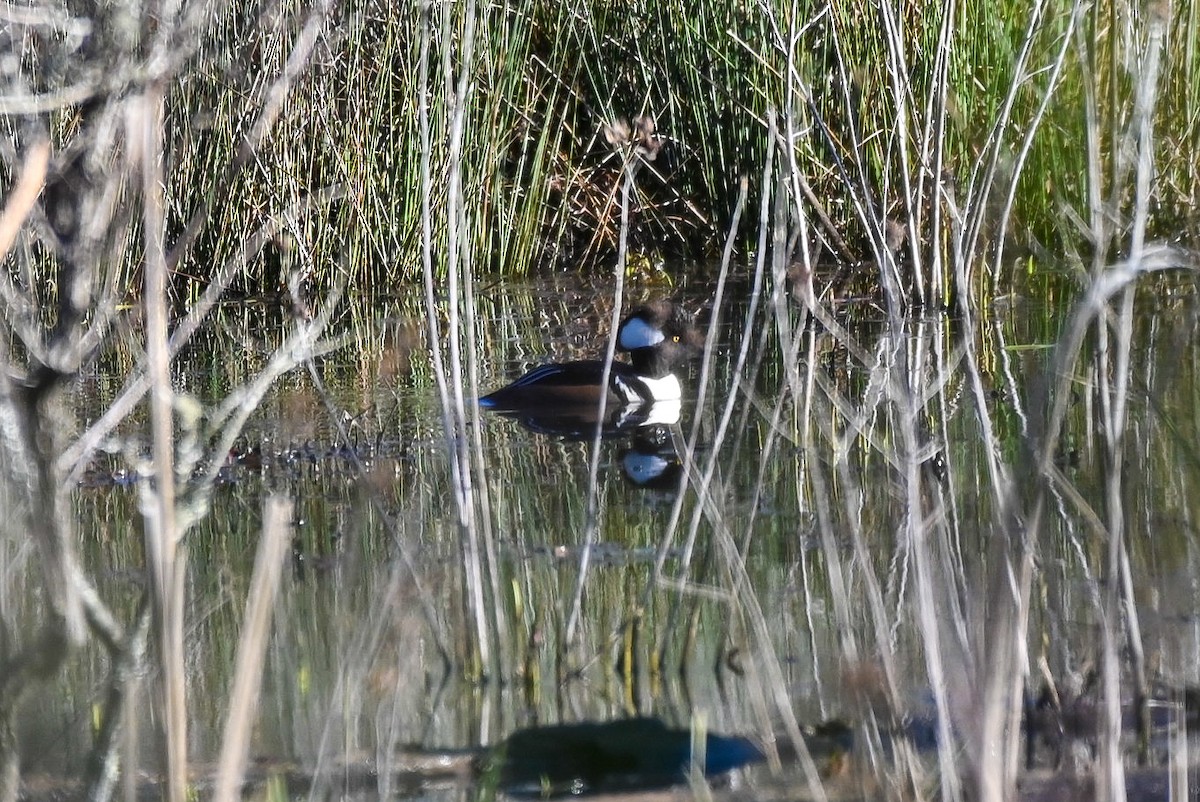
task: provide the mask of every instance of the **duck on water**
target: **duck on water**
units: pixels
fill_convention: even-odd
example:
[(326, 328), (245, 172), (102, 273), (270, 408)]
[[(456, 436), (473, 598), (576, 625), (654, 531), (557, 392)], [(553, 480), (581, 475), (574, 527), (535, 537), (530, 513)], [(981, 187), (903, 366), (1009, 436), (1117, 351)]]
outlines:
[(534, 369), (510, 384), (479, 399), (479, 406), (499, 412), (524, 412), (529, 410), (598, 407), (603, 394), (607, 394), (608, 407), (625, 407), (679, 401), (682, 395), (681, 384), (675, 372), (688, 358), (698, 353), (703, 340), (689, 316), (680, 306), (664, 301), (639, 306), (623, 320), (618, 329), (617, 349), (628, 355), (628, 362), (613, 361), (606, 388), (603, 384), (604, 360), (590, 360), (547, 364)]

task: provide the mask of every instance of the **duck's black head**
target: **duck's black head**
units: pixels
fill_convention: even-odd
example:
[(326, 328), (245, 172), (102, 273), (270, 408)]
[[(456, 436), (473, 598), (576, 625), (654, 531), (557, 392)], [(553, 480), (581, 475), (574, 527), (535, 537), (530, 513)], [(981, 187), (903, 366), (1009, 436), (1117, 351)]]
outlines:
[(703, 346), (703, 336), (694, 325), (692, 318), (683, 308), (670, 302), (663, 301), (638, 306), (619, 326), (618, 347), (630, 354), (630, 362), (638, 373), (651, 378), (659, 378), (668, 374), (687, 360), (699, 355)]

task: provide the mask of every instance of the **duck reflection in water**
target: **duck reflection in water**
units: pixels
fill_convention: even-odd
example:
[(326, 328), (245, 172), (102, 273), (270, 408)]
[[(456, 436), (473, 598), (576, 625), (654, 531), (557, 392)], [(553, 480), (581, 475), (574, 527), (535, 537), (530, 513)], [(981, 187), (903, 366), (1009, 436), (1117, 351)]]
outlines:
[[(685, 782), (693, 763), (710, 779), (764, 758), (758, 747), (748, 738), (707, 733), (701, 739), (690, 730), (668, 728), (662, 721), (652, 718), (639, 718), (605, 723), (584, 723), (531, 728), (516, 732), (487, 753), (483, 769), (486, 776), (496, 776), (500, 789), (510, 794), (541, 797), (620, 791), (648, 790)], [(702, 745), (703, 754), (693, 754), (694, 740)]]
[(535, 433), (574, 441), (589, 441), (595, 436), (598, 424), (602, 439), (609, 440), (621, 438), (637, 432), (644, 427), (677, 424), (680, 418), (682, 404), (678, 401), (649, 404), (607, 406), (605, 418), (602, 422), (598, 415), (598, 407), (582, 406), (566, 406), (555, 408), (539, 408), (504, 410), (495, 410), (497, 414), (515, 419), (525, 428)]
[(621, 452), (621, 469), (626, 479), (637, 488), (673, 494), (679, 490), (683, 471), (683, 464), (674, 428), (655, 425), (643, 428), (634, 433), (629, 446)]

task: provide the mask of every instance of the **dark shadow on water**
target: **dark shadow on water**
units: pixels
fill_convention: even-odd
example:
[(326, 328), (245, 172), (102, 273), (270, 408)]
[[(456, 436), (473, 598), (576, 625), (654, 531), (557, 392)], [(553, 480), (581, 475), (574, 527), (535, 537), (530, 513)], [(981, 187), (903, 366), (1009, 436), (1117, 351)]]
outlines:
[[(701, 768), (705, 777), (714, 777), (763, 759), (763, 754), (750, 739), (670, 728), (656, 718), (641, 718), (601, 723), (584, 723), (531, 728), (515, 732), (488, 753), (485, 759), (484, 778), (494, 774), (499, 789), (517, 796), (541, 797), (650, 790), (685, 782), (693, 764)], [(693, 751), (693, 744), (703, 747)]]

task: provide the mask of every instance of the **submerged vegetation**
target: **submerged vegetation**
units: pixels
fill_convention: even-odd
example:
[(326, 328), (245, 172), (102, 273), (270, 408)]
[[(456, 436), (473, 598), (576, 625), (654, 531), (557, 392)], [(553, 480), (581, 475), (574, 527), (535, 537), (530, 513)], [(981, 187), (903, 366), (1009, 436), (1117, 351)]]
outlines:
[[(1196, 224), (1200, 15), (1193, 3), (907, 4), (487, 3), (241, 4), (188, 0), (149, 16), (120, 1), (82, 10), (34, 2), (0, 10), (12, 57), (0, 63), (0, 151), (6, 190), (0, 222), (0, 508), (0, 802), (18, 799), (45, 732), (35, 708), (63, 711), (68, 773), (91, 800), (136, 796), (139, 766), (152, 761), (172, 802), (211, 779), (218, 800), (238, 796), (261, 719), (315, 789), (347, 789), (353, 763), (387, 795), (400, 745), (434, 736), (453, 747), (498, 742), (519, 723), (660, 714), (694, 733), (755, 731), (774, 772), (783, 753), (799, 767), (785, 795), (818, 797), (845, 780), (863, 797), (1014, 799), (1025, 726), (1086, 707), (1087, 777), (1098, 797), (1121, 798), (1130, 756), (1149, 763), (1154, 737), (1165, 733), (1173, 783), (1189, 780), (1185, 716), (1200, 679), (1162, 614), (1155, 635), (1142, 628), (1146, 589), (1176, 596), (1188, 621), (1200, 607), (1200, 590), (1172, 572), (1195, 561), (1196, 433), (1194, 330), (1157, 325), (1176, 305), (1195, 310), (1194, 255), (1183, 247)], [(688, 417), (649, 437), (650, 459), (671, 463), (673, 484), (634, 499), (601, 435), (561, 444), (483, 419), (473, 400), (529, 347), (600, 352), (630, 299), (661, 292), (667, 283), (704, 308), (710, 333)], [(528, 271), (557, 294), (565, 267), (589, 276), (577, 303), (518, 294), (508, 282)], [(924, 693), (933, 758), (903, 746), (913, 694)], [(850, 781), (824, 760), (852, 727), (859, 763)], [(80, 409), (86, 387), (115, 377), (100, 409)], [(1151, 700), (1170, 707), (1167, 726), (1149, 716)], [(189, 765), (216, 758), (210, 777), (189, 775)], [(1051, 305), (1038, 316), (1012, 311), (1030, 301)], [(240, 481), (252, 499), (221, 495)], [(806, 728), (831, 713), (848, 721)], [(1176, 536), (1153, 540), (1166, 519)]]

